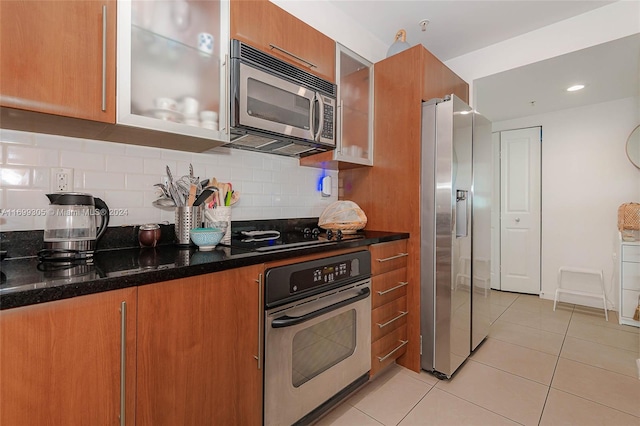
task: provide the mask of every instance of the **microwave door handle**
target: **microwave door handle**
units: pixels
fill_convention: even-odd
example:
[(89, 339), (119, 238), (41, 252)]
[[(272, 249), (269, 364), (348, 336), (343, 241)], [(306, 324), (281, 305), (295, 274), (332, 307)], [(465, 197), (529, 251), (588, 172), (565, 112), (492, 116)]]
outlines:
[(367, 287), (362, 290), (358, 295), (322, 308), (299, 317), (290, 317), (286, 315), (273, 320), (271, 324), (271, 328), (283, 328), (300, 324), (318, 317), (324, 314), (354, 303), (360, 300), (365, 299), (370, 296), (370, 289)]
[(322, 100), (322, 96), (320, 96), (316, 94), (316, 99), (319, 105), (318, 111), (319, 117), (319, 127), (314, 135), (314, 139), (316, 142), (320, 142), (321, 133), (324, 126), (324, 103)]
[(309, 127), (312, 139), (313, 137), (314, 139), (316, 133), (314, 127), (315, 118), (316, 114), (316, 101), (315, 94), (311, 99), (311, 109), (309, 118), (310, 122)]

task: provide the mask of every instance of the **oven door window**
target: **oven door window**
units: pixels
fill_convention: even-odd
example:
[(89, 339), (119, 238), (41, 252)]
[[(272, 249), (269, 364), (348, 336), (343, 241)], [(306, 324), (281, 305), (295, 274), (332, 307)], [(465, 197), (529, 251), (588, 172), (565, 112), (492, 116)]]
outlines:
[(292, 383), (294, 387), (298, 387), (354, 354), (356, 347), (356, 311), (352, 309), (313, 325), (300, 331), (294, 335), (292, 353), (293, 366)]
[(312, 100), (289, 91), (284, 90), (256, 79), (249, 78), (247, 82), (247, 113), (249, 116), (302, 129), (309, 130), (310, 126), (310, 120), (311, 104)]

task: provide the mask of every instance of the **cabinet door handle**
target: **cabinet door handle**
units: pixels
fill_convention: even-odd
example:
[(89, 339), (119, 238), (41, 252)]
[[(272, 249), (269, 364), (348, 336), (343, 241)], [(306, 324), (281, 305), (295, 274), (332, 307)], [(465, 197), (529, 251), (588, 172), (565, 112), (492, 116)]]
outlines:
[(381, 296), (396, 290), (408, 285), (408, 282), (399, 282), (399, 285), (396, 286), (388, 289), (384, 291), (377, 291), (378, 295), (380, 295)]
[(121, 365), (120, 380), (120, 425), (125, 426), (126, 402), (126, 301), (122, 301), (120, 309), (121, 317), (121, 348), (120, 361)]
[(253, 357), (257, 360), (258, 370), (261, 370), (262, 350), (262, 335), (264, 326), (262, 321), (263, 317), (262, 315), (263, 295), (263, 274), (261, 273), (256, 281), (258, 284), (258, 342), (257, 353), (258, 355)]
[(230, 130), (228, 125), (230, 118), (230, 76), (230, 72), (229, 55), (225, 54), (224, 66), (225, 68), (225, 101), (224, 110), (226, 111), (225, 118), (224, 128), (225, 134), (229, 134)]
[(344, 105), (342, 99), (340, 99), (338, 109), (339, 107), (340, 112), (338, 116), (339, 118), (338, 128), (339, 130), (339, 135), (338, 150), (340, 154), (342, 154), (343, 148), (343, 109)]
[(407, 315), (409, 313), (406, 311), (399, 311), (399, 315), (386, 322), (382, 324), (378, 323), (377, 324), (379, 327), (381, 329), (389, 325), (403, 317)]
[(102, 92), (101, 109), (104, 113), (106, 110), (106, 78), (107, 68), (106, 60), (107, 54), (107, 6), (103, 4), (102, 9)]
[(270, 48), (273, 49), (277, 50), (303, 63), (308, 65), (309, 68), (316, 68), (318, 67), (314, 64), (290, 52), (278, 46), (273, 44), (269, 44)]
[(386, 355), (382, 357), (377, 357), (379, 360), (379, 362), (383, 362), (384, 361), (395, 353), (408, 343), (408, 340), (400, 340), (401, 344)]
[(387, 258), (379, 259), (381, 258), (375, 259), (379, 262), (385, 262), (400, 258), (408, 256), (408, 253), (400, 253), (396, 255)]

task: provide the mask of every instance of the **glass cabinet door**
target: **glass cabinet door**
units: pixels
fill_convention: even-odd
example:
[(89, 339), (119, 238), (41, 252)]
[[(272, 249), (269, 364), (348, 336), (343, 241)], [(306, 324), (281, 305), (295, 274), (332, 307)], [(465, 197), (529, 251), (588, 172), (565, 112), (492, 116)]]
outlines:
[(346, 162), (368, 165), (373, 165), (373, 64), (340, 44), (336, 43), (337, 47), (336, 54), (339, 108), (338, 125), (340, 130), (338, 134), (337, 148), (335, 152), (335, 159)]
[(134, 0), (130, 1), (118, 1), (118, 104), (117, 121), (121, 124), (210, 139), (213, 147), (229, 140), (227, 110), (228, 106), (228, 33), (229, 11), (228, 0)]

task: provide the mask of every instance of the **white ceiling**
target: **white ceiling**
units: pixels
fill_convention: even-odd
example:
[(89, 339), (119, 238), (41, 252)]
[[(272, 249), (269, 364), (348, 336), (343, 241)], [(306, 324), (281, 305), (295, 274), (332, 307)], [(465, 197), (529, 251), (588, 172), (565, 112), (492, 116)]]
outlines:
[[(512, 0), (505, 1), (463, 0), (431, 1), (379, 0), (327, 0), (358, 22), (375, 37), (390, 46), (395, 34), (401, 28), (407, 30), (407, 41), (411, 46), (421, 43), (442, 62), (607, 5), (614, 1), (567, 0), (549, 1)], [(493, 122), (601, 102), (640, 94), (638, 83), (639, 76), (640, 35), (634, 35), (473, 81), (477, 109)], [(587, 86), (580, 92), (566, 93), (565, 88), (580, 81)], [(423, 33), (418, 23), (422, 18), (431, 20)]]

